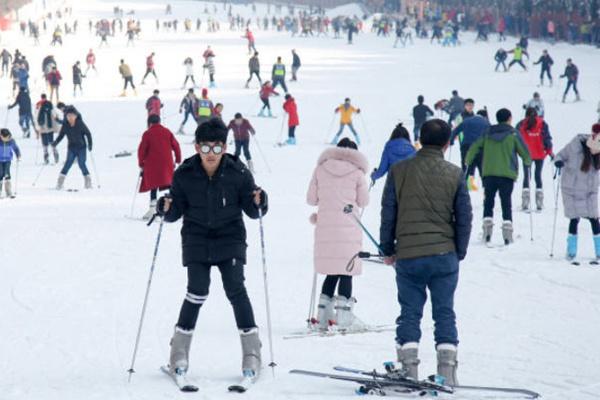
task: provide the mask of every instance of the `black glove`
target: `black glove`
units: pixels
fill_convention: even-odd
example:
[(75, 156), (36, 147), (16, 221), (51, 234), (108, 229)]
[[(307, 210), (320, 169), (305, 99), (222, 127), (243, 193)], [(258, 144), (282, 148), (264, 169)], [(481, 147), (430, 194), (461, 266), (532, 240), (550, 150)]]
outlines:
[(162, 217), (167, 213), (164, 210), (165, 199), (170, 198), (171, 198), (171, 195), (169, 194), (163, 196), (158, 199), (156, 209), (156, 213)]
[(564, 162), (561, 160), (556, 160), (554, 163), (555, 167), (559, 169), (563, 168), (564, 166)]
[(92, 144), (88, 145), (88, 151), (91, 152), (92, 152), (92, 145), (90, 145)]
[(267, 193), (263, 190), (261, 188), (260, 197), (260, 201), (258, 206), (257, 207), (263, 210), (267, 208), (268, 204), (268, 197)]

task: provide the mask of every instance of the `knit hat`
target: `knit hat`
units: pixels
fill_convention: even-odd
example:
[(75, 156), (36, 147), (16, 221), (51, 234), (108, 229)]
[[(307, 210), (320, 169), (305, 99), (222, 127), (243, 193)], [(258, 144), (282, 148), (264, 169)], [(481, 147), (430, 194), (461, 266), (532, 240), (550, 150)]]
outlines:
[(592, 130), (593, 133), (590, 135), (586, 142), (586, 146), (590, 149), (590, 151), (593, 155), (600, 154), (600, 123), (597, 123), (593, 125)]
[(208, 95), (208, 91), (207, 88), (203, 88), (201, 94), (202, 92), (202, 96), (205, 97)]

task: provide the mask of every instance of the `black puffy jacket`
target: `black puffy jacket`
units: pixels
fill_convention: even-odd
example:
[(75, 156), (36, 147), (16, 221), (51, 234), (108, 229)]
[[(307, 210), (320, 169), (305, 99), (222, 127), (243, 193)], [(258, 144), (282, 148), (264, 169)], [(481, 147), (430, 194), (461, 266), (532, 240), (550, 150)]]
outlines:
[[(259, 218), (259, 211), (253, 200), (253, 191), (257, 189), (252, 174), (238, 158), (225, 153), (217, 171), (212, 177), (208, 176), (202, 167), (200, 156), (195, 155), (185, 160), (175, 172), (171, 188), (172, 203), (168, 213), (164, 215), (165, 222), (174, 222), (183, 216), (182, 237), (182, 254), (184, 266), (209, 263), (214, 265), (220, 262), (232, 259), (245, 263), (246, 259), (246, 231), (243, 219), (242, 211), (250, 218), (255, 219)], [(266, 192), (262, 208), (263, 216), (267, 211)]]

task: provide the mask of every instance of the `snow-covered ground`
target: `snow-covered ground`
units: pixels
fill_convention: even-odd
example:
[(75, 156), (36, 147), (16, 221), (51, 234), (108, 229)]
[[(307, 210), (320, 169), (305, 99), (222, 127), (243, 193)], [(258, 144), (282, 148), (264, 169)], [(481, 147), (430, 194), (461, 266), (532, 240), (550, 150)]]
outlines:
[[(165, 33), (154, 33), (154, 19), (163, 17), (164, 1), (129, 1), (118, 5), (142, 19), (142, 37), (133, 48), (125, 48), (125, 34), (110, 39), (110, 48), (97, 49), (99, 40), (87, 31), (87, 18), (111, 17), (114, 1), (88, 0), (72, 4), (81, 24), (77, 36), (66, 35), (64, 47), (51, 48), (49, 34), (43, 36), (40, 48), (16, 32), (4, 33), (0, 47), (19, 48), (31, 62), (32, 101), (36, 102), (42, 90), (41, 59), (53, 53), (65, 78), (61, 88), (64, 100), (75, 104), (93, 133), (98, 176), (92, 168), (95, 189), (73, 193), (53, 190), (61, 166), (44, 167), (37, 186), (31, 186), (40, 169), (35, 140), (21, 139), (15, 109), (8, 114), (8, 124), (23, 152), (16, 200), (0, 199), (0, 317), (0, 399), (172, 399), (181, 396), (157, 368), (167, 360), (170, 338), (185, 291), (185, 272), (180, 263), (180, 222), (164, 228), (135, 374), (129, 385), (127, 375), (157, 229), (123, 217), (129, 212), (138, 172), (135, 157), (110, 158), (121, 150), (135, 151), (145, 126), (144, 101), (155, 87), (162, 91), (165, 125), (176, 131), (180, 122), (178, 111), (186, 56), (193, 56), (200, 77), (201, 54), (209, 43), (216, 53), (217, 88), (209, 91), (213, 101), (225, 103), (225, 121), (238, 112), (250, 117), (271, 170), (270, 174), (256, 146), (252, 148), (257, 168), (256, 181), (270, 193), (271, 207), (265, 223), (276, 366), (274, 379), (266, 369), (260, 382), (245, 397), (253, 399), (352, 399), (352, 384), (288, 375), (289, 368), (328, 370), (336, 364), (370, 369), (395, 358), (394, 332), (284, 341), (283, 336), (304, 326), (312, 281), (312, 227), (307, 220), (312, 210), (305, 203), (305, 192), (317, 158), (338, 127), (332, 111), (347, 96), (364, 111), (355, 123), (365, 142), (361, 148), (375, 167), (383, 146), (395, 124), (404, 120), (411, 129), (410, 111), (420, 93), (430, 105), (457, 89), (494, 113), (499, 107), (509, 107), (517, 117), (522, 115), (521, 105), (538, 89), (546, 103), (546, 116), (558, 150), (577, 132), (586, 132), (595, 120), (600, 76), (600, 52), (589, 47), (560, 44), (550, 47), (556, 77), (569, 56), (580, 67), (582, 102), (561, 104), (559, 92), (565, 83), (556, 78), (556, 88), (536, 88), (538, 71), (494, 73), (493, 55), (499, 46), (496, 42), (474, 44), (472, 34), (463, 34), (463, 46), (447, 49), (421, 40), (406, 48), (392, 49), (393, 38), (381, 39), (369, 33), (357, 36), (354, 45), (330, 38), (292, 38), (287, 34), (254, 29), (264, 78), (279, 54), (289, 66), (293, 47), (303, 59), (298, 82), (288, 84), (297, 101), (300, 117), (297, 147), (273, 147), (282, 132), (281, 97), (273, 101), (278, 119), (255, 119), (259, 106), (256, 81), (249, 90), (242, 87), (247, 76), (246, 44), (239, 31), (230, 32), (222, 21), (220, 33), (205, 33), (204, 2), (171, 1), (175, 18), (202, 16), (203, 33)], [(479, 241), (482, 207), (482, 192), (471, 193), (476, 217), (469, 255), (462, 265), (456, 305), (461, 343), (459, 376), (462, 383), (526, 387), (540, 392), (548, 399), (598, 399), (600, 387), (597, 370), (600, 353), (600, 269), (587, 266), (574, 267), (562, 260), (567, 224), (560, 205), (554, 261), (549, 257), (554, 207), (551, 167), (545, 167), (546, 210), (533, 216), (534, 241), (529, 240), (529, 216), (516, 210), (521, 190), (514, 190), (516, 243), (505, 249), (486, 249)], [(239, 374), (241, 350), (232, 312), (215, 272), (209, 300), (202, 308), (192, 348), (190, 378), (201, 386), (200, 393), (181, 397), (212, 399), (229, 397), (225, 389)], [(356, 314), (370, 324), (393, 324), (398, 312), (393, 268), (368, 264), (363, 275), (355, 280)], [(247, 284), (262, 334), (264, 362), (269, 361), (258, 229), (256, 221), (249, 221)], [(160, 86), (150, 78), (135, 97), (118, 98), (122, 85), (117, 69), (120, 57), (132, 66), (136, 85), (141, 81), (147, 55), (154, 50)], [(88, 48), (96, 48), (99, 72), (84, 79), (84, 97), (71, 98), (70, 67), (77, 60), (84, 62)], [(421, 351), (422, 375), (435, 370), (430, 309), (426, 310)], [(371, 203), (364, 215), (364, 224), (377, 233), (382, 181), (371, 192)], [(581, 254), (593, 255), (592, 240), (588, 224), (581, 222)], [(66, 187), (82, 189), (83, 180), (76, 165), (67, 178)], [(2, 78), (0, 105), (4, 111), (10, 95), (10, 81)], [(186, 156), (193, 154), (190, 135), (178, 138)], [(137, 196), (136, 216), (146, 211), (147, 194)], [(529, 51), (536, 59), (547, 44), (533, 42)], [(252, 14), (250, 6), (234, 6), (234, 13)], [(458, 149), (452, 149), (452, 162), (459, 162)], [(258, 16), (263, 16), (267, 7), (258, 5)], [(364, 250), (374, 250), (365, 237)], [(221, 4), (219, 18), (226, 18)], [(59, 145), (63, 157), (66, 144)]]

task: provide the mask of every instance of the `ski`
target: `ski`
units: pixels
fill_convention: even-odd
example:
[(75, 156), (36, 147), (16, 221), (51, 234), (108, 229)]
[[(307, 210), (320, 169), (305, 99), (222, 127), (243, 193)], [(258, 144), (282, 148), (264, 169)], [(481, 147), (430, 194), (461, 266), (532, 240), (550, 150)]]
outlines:
[(359, 328), (351, 330), (339, 331), (341, 330), (332, 330), (322, 331), (311, 329), (307, 329), (303, 331), (293, 332), (282, 338), (286, 339), (295, 339), (311, 337), (325, 337), (344, 336), (356, 334), (371, 333), (379, 333), (383, 332), (392, 331), (396, 329), (396, 325), (371, 325), (363, 328)]
[(250, 370), (245, 370), (241, 379), (239, 383), (229, 386), (228, 389), (229, 392), (243, 393), (247, 391), (256, 381), (257, 377), (254, 371)]
[(161, 371), (168, 375), (182, 392), (198, 392), (198, 387), (188, 382), (185, 373), (179, 370), (174, 373), (171, 372), (168, 366), (161, 366)]
[(595, 266), (600, 265), (600, 264), (599, 260), (595, 259), (594, 260), (590, 260), (589, 263), (590, 265), (594, 265)]

